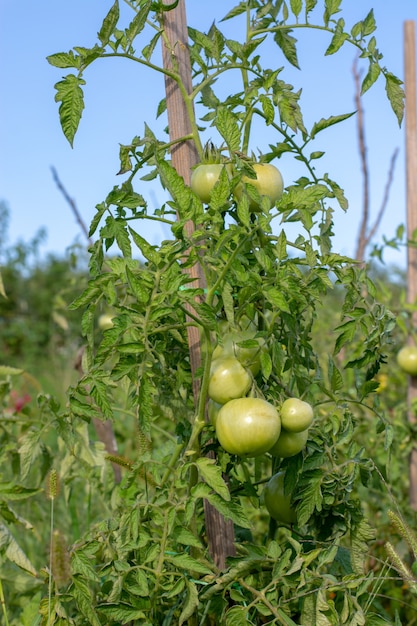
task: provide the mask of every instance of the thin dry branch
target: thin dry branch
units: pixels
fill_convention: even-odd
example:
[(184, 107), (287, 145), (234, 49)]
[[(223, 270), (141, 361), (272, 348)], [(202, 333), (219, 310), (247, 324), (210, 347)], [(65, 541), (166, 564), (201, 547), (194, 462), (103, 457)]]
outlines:
[(388, 205), (389, 196), (394, 177), (395, 165), (399, 150), (397, 147), (391, 157), (384, 193), (380, 208), (373, 224), (369, 227), (370, 213), (370, 191), (369, 193), (370, 182), (368, 158), (365, 134), (364, 111), (362, 106), (361, 93), (361, 73), (358, 69), (356, 57), (353, 66), (353, 72), (355, 87), (355, 94), (354, 99), (357, 112), (357, 119), (358, 139), (361, 168), (363, 176), (363, 193), (362, 216), (359, 231), (355, 256), (356, 261), (364, 262), (366, 249), (370, 244), (376, 233), (381, 223), (384, 214)]
[(83, 233), (88, 241), (89, 245), (93, 245), (93, 240), (90, 238), (87, 227), (77, 207), (75, 202), (68, 193), (60, 180), (56, 170), (54, 167), (51, 167), (52, 174), (54, 181), (68, 203), (75, 216), (76, 220), (80, 226)]
[(353, 66), (353, 73), (355, 85), (355, 95), (354, 99), (357, 112), (357, 125), (361, 168), (363, 176), (363, 188), (362, 217), (358, 237), (355, 258), (360, 261), (364, 261), (364, 256), (367, 243), (367, 232), (369, 220), (369, 170), (367, 158), (367, 150), (365, 138), (364, 113), (361, 98), (361, 72), (358, 70), (357, 59), (356, 57)]

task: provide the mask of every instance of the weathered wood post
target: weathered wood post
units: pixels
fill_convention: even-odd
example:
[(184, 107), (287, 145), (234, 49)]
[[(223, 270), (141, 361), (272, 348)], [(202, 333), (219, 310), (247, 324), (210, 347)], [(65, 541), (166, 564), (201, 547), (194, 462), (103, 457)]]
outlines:
[[(406, 159), (406, 199), (407, 233), (408, 239), (414, 238), (417, 231), (417, 115), (416, 92), (416, 54), (415, 21), (407, 20), (404, 24), (404, 79), (406, 99), (405, 104), (405, 137)], [(417, 245), (407, 246), (407, 301), (413, 305), (417, 305)], [(417, 449), (415, 445), (411, 451), (409, 468), (410, 490), (410, 504), (413, 510), (417, 511)], [(417, 418), (413, 406), (417, 401), (417, 377), (409, 377), (408, 390), (408, 418), (411, 423), (417, 423)], [(417, 310), (412, 312), (412, 324), (413, 330), (417, 329)]]
[[(163, 64), (166, 69), (173, 69), (173, 60), (178, 68), (182, 83), (186, 89), (187, 93), (191, 93), (192, 87), (191, 65), (188, 44), (188, 34), (186, 17), (185, 0), (179, 0), (177, 7), (164, 13), (164, 25), (166, 39), (163, 43)], [(223, 516), (205, 500), (205, 508), (206, 530), (210, 553), (217, 566), (221, 569), (225, 568), (226, 558), (235, 554), (233, 523), (223, 517)], [(175, 141), (182, 137), (188, 136), (192, 131), (188, 113), (180, 90), (176, 81), (169, 76), (165, 76), (165, 88), (170, 141)], [(198, 161), (198, 153), (192, 140), (186, 140), (175, 144), (171, 152), (172, 164), (187, 184), (190, 184), (191, 169)], [(198, 395), (198, 380), (193, 375), (201, 363), (200, 339), (198, 327), (189, 325), (188, 330), (188, 337), (190, 352), (190, 359), (194, 382), (193, 386), (195, 401)], [(205, 287), (204, 280), (198, 264), (188, 270), (193, 281), (191, 287)], [(194, 226), (191, 221), (185, 226), (189, 235), (193, 232)], [(171, 4), (173, 0), (163, 0), (163, 4)]]

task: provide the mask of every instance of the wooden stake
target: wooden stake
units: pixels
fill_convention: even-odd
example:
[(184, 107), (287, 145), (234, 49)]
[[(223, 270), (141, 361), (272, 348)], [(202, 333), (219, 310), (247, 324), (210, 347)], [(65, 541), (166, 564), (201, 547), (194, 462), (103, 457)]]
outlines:
[[(404, 79), (406, 99), (405, 104), (405, 135), (406, 157), (406, 198), (407, 232), (408, 240), (415, 239), (414, 234), (417, 230), (417, 115), (416, 92), (416, 54), (415, 21), (409, 20), (404, 22)], [(413, 305), (417, 305), (417, 247), (408, 245), (407, 250), (407, 302)], [(410, 485), (410, 507), (417, 512), (417, 446), (411, 450), (409, 471)], [(413, 407), (417, 400), (417, 377), (409, 377), (408, 394), (408, 416), (409, 422), (415, 424), (417, 420)], [(417, 311), (412, 312), (412, 327), (417, 329)], [(413, 341), (410, 336), (409, 341)]]
[[(167, 41), (163, 43), (163, 64), (166, 69), (178, 68), (182, 83), (186, 87), (187, 93), (191, 93), (192, 87), (191, 65), (188, 44), (188, 36), (185, 5), (185, 0), (179, 0), (177, 7), (164, 13), (164, 28)], [(219, 569), (225, 569), (227, 557), (235, 554), (234, 535), (233, 523), (221, 516), (215, 508), (205, 501), (205, 508), (206, 532), (211, 556)], [(188, 112), (180, 90), (175, 80), (166, 75), (165, 80), (166, 102), (167, 106), (169, 135), (171, 141), (175, 141), (192, 133)], [(190, 140), (177, 143), (171, 151), (172, 163), (178, 173), (183, 177), (186, 184), (190, 184), (191, 169), (198, 161), (198, 156), (195, 144)], [(201, 362), (200, 338), (198, 328), (190, 325), (188, 329), (188, 336), (193, 383), (194, 399), (198, 398), (199, 386), (195, 373)], [(191, 286), (196, 287), (205, 287), (205, 283), (200, 266), (196, 264), (187, 271), (193, 279)], [(194, 229), (193, 223), (189, 222), (186, 226), (186, 230), (190, 235)], [(162, 0), (165, 5), (171, 4), (173, 0)]]

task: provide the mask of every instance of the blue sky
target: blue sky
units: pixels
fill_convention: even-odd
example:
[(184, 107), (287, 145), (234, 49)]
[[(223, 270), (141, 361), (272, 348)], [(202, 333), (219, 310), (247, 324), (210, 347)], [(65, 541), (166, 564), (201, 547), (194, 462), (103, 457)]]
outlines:
[[(61, 254), (75, 242), (86, 243), (68, 205), (53, 181), (51, 167), (55, 169), (88, 225), (94, 215), (95, 207), (121, 179), (117, 176), (119, 144), (129, 143), (134, 136), (142, 134), (145, 121), (157, 133), (164, 125), (155, 119), (156, 106), (165, 93), (162, 75), (153, 75), (135, 64), (120, 60), (99, 60), (86, 71), (85, 111), (72, 149), (60, 129), (54, 86), (65, 72), (49, 65), (45, 56), (77, 46), (93, 46), (103, 18), (114, 0), (19, 0), (0, 0), (0, 42), (2, 91), (0, 137), (1, 147), (0, 180), (0, 199), (6, 202), (10, 210), (9, 245), (19, 240), (30, 240), (42, 226), (47, 229), (47, 239), (41, 250)], [(351, 46), (344, 46), (339, 54), (328, 57), (323, 56), (330, 39), (317, 31), (298, 31), (300, 71), (289, 68), (277, 49), (277, 58), (267, 58), (271, 67), (286, 66), (280, 77), (302, 91), (301, 103), (307, 128), (321, 118), (353, 111), (354, 87), (352, 69), (355, 52)], [(384, 82), (380, 80), (364, 97), (365, 125), (370, 173), (372, 216), (376, 215), (381, 203), (391, 156), (396, 147), (400, 149), (389, 205), (377, 237), (393, 235), (398, 225), (405, 222), (405, 154), (404, 127), (400, 128), (385, 96)], [(355, 116), (347, 122), (323, 132), (315, 149), (326, 150), (326, 157), (319, 162), (320, 171), (327, 171), (345, 190), (350, 206), (346, 215), (340, 210), (335, 217), (334, 249), (343, 254), (354, 254), (362, 203), (362, 187)], [(403, 79), (403, 34), (404, 20), (417, 20), (416, 0), (344, 0), (342, 8), (347, 27), (364, 18), (373, 7), (377, 25), (376, 38), (384, 58), (382, 63), (392, 72)], [(218, 21), (238, 1), (212, 0), (208, 3), (197, 0), (186, 0), (188, 24), (202, 30), (208, 29), (214, 20)], [(297, 163), (283, 160), (278, 163), (287, 185), (300, 175)], [(160, 204), (167, 199), (159, 188), (148, 183), (146, 189), (137, 189), (154, 204)], [(170, 234), (153, 225), (144, 234), (153, 244)], [(405, 252), (387, 252), (386, 261), (401, 266), (405, 264)], [(268, 133), (260, 133), (253, 150), (268, 151)], [(217, 25), (235, 39), (243, 38), (232, 22)], [(130, 10), (121, 2), (124, 13)]]

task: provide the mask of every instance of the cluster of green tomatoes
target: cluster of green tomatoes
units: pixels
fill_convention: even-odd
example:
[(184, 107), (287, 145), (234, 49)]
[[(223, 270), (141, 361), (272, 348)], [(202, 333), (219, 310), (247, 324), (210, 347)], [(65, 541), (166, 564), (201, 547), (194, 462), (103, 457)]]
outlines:
[[(309, 430), (314, 418), (314, 413), (311, 405), (299, 398), (292, 397), (285, 399), (279, 408), (264, 398), (252, 394), (254, 378), (260, 370), (261, 354), (266, 348), (264, 339), (256, 336), (256, 330), (249, 328), (241, 331), (231, 331), (225, 334), (213, 352), (208, 391), (208, 414), (221, 447), (230, 454), (248, 458), (260, 456), (267, 453), (274, 457), (287, 458), (295, 455), (302, 451), (306, 444)], [(269, 513), (274, 519), (287, 523), (292, 523), (294, 518), (289, 496), (284, 495), (283, 472), (279, 472), (272, 477), (265, 487), (263, 499)]]

